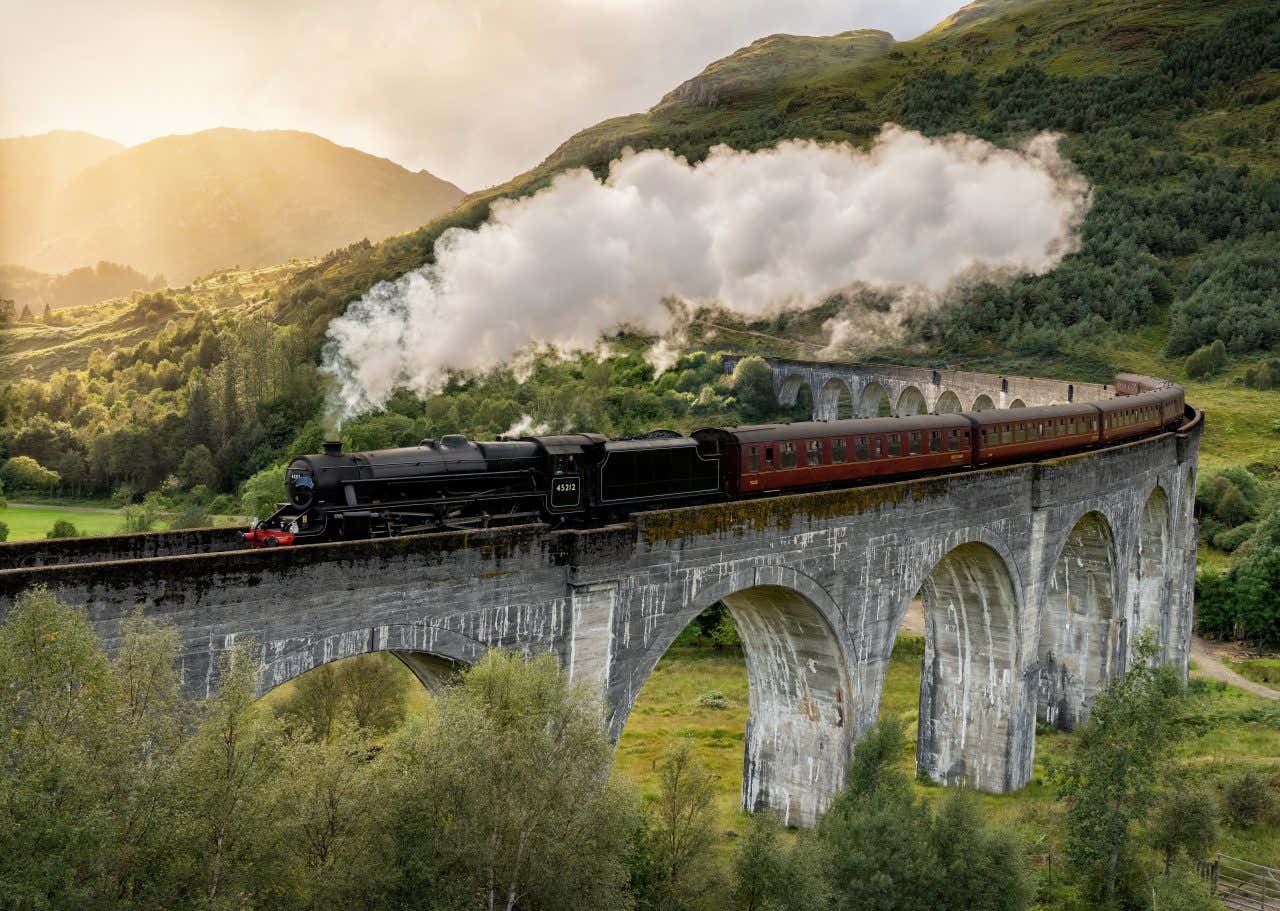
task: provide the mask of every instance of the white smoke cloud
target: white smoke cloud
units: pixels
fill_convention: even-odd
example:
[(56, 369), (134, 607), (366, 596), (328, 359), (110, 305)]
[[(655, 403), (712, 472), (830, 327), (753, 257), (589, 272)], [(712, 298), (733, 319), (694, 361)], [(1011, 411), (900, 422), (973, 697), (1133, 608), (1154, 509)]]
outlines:
[(350, 414), (381, 404), (398, 385), (426, 393), (438, 390), (449, 370), (474, 370), (508, 362), (531, 345), (552, 345), (561, 351), (590, 351), (606, 333), (623, 326), (662, 336), (676, 324), (675, 299), (692, 305), (715, 304), (747, 317), (814, 304), (834, 292), (857, 285), (906, 291), (904, 299), (939, 294), (965, 275), (1035, 273), (1047, 271), (1078, 243), (1078, 228), (1090, 201), (1088, 184), (1057, 152), (1057, 137), (1044, 133), (1017, 150), (1001, 149), (978, 139), (957, 135), (934, 139), (888, 124), (870, 150), (795, 140), (755, 154), (717, 147), (695, 167), (665, 150), (623, 154), (602, 182), (585, 169), (566, 172), (532, 197), (495, 203), (489, 221), (476, 230), (450, 229), (436, 242), (436, 263), (374, 288), (330, 324), (324, 369), (337, 379), (341, 410)]
[(528, 436), (537, 436), (547, 434), (550, 430), (550, 426), (544, 422), (535, 422), (532, 416), (528, 414), (522, 414), (520, 418), (499, 436), (509, 439), (517, 439)]

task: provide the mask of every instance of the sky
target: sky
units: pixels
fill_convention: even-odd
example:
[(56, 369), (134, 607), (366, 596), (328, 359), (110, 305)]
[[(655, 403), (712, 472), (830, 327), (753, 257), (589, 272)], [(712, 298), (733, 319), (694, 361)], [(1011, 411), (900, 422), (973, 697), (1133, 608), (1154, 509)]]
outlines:
[(881, 28), (902, 40), (926, 31), (965, 0), (364, 0), (111, 0), (0, 0), (0, 136), (33, 135), (56, 129), (82, 130), (132, 145), (160, 136), (218, 127), (306, 130), (455, 182), (468, 192), (499, 183), (538, 163), (572, 133), (609, 117), (644, 110), (707, 64), (769, 33), (826, 35), (854, 28)]

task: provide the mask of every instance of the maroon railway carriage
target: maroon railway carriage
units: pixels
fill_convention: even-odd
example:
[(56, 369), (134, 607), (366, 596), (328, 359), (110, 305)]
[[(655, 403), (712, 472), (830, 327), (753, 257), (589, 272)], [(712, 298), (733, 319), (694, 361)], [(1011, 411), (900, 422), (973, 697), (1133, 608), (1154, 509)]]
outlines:
[(1178, 386), (1167, 385), (1162, 387), (1134, 394), (1122, 395), (1094, 403), (1101, 416), (1099, 443), (1111, 443), (1137, 437), (1182, 422), (1184, 410), (1184, 394)]
[(995, 464), (1092, 445), (1099, 440), (1099, 412), (1091, 403), (992, 410), (969, 413), (976, 426), (977, 446), (975, 465)]
[(832, 484), (886, 476), (905, 475), (971, 465), (972, 427), (969, 418), (956, 414), (894, 418), (818, 421), (700, 429), (693, 434), (704, 454), (721, 458), (725, 493), (735, 495)]

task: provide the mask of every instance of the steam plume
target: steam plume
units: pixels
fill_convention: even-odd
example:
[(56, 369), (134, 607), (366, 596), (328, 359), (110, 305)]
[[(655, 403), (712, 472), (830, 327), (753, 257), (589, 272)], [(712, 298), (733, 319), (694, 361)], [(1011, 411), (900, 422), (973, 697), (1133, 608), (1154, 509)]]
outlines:
[[(584, 169), (565, 172), (533, 197), (495, 203), (489, 221), (476, 230), (450, 229), (436, 242), (436, 263), (374, 288), (330, 325), (324, 368), (337, 379), (340, 411), (351, 414), (382, 403), (397, 385), (428, 393), (439, 388), (448, 370), (480, 369), (507, 362), (531, 344), (550, 344), (562, 351), (590, 351), (604, 334), (624, 326), (662, 336), (675, 322), (671, 300), (722, 306), (744, 316), (759, 316), (781, 308), (809, 306), (834, 292), (857, 285), (893, 289), (914, 307), (968, 275), (1034, 273), (1048, 270), (1078, 243), (1078, 227), (1089, 204), (1089, 186), (1058, 153), (1056, 136), (1041, 134), (1016, 151), (960, 135), (934, 139), (888, 124), (869, 151), (797, 140), (755, 154), (717, 147), (695, 167), (667, 151), (628, 152), (613, 162), (603, 182)], [(850, 328), (836, 323), (832, 335), (849, 338)]]

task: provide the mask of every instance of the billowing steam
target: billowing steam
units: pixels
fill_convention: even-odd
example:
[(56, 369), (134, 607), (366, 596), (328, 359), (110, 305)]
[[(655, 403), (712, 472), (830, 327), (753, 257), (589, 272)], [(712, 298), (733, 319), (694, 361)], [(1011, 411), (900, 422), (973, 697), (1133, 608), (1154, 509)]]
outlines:
[[(1045, 272), (1073, 248), (1089, 198), (1088, 184), (1058, 154), (1056, 137), (1044, 133), (1014, 151), (961, 135), (932, 139), (889, 124), (869, 151), (797, 140), (752, 154), (718, 146), (695, 167), (667, 151), (628, 153), (612, 163), (603, 182), (586, 170), (566, 171), (533, 197), (495, 203), (490, 220), (476, 230), (451, 229), (437, 241), (435, 263), (372, 290), (331, 324), (324, 368), (336, 378), (341, 411), (350, 414), (381, 404), (398, 385), (426, 393), (438, 389), (449, 370), (480, 369), (507, 362), (534, 343), (563, 351), (593, 350), (602, 335), (624, 326), (661, 336), (675, 324), (679, 309), (671, 303), (716, 304), (747, 317), (815, 303), (835, 292), (855, 286), (890, 289), (911, 307), (936, 296), (965, 276)], [(854, 331), (838, 321), (830, 328), (837, 339)], [(893, 309), (881, 319), (892, 330)]]

